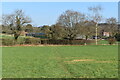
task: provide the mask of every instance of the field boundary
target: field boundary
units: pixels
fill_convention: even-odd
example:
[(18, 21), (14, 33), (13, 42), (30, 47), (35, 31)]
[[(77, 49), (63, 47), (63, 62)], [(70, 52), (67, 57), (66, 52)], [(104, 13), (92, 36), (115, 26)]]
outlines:
[[(50, 45), (52, 44), (48, 45), (49, 44), (41, 45), (33, 45), (35, 44), (31, 45), (25, 44), (23, 45), (19, 45), (7, 46), (0, 46), (1, 47), (13, 47), (26, 46), (88, 46), (86, 45)], [(97, 44), (100, 45), (111, 45), (109, 44)], [(118, 44), (111, 44), (114, 45), (120, 45)], [(92, 44), (87, 44), (90, 45), (94, 45)]]
[[(26, 46), (88, 46), (86, 45), (50, 45), (52, 44), (48, 45), (49, 44), (41, 45), (31, 45), (25, 44), (23, 45), (19, 45), (7, 46), (0, 46), (1, 47), (13, 47)], [(97, 44), (100, 45), (111, 45), (109, 44)], [(96, 44), (87, 44), (90, 45), (94, 45)], [(114, 45), (120, 45), (118, 44), (111, 44)], [(96, 46), (97, 46), (98, 45), (96, 45)]]

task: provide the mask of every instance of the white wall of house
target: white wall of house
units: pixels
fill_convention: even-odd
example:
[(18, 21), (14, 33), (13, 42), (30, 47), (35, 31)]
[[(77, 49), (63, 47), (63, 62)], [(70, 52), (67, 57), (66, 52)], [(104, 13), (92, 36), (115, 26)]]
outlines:
[(110, 35), (110, 33), (109, 32), (105, 32), (104, 31), (103, 36), (109, 37)]

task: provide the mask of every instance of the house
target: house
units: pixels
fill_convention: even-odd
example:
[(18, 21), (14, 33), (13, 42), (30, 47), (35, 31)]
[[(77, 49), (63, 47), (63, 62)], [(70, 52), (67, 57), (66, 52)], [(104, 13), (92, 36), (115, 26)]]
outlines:
[(109, 37), (110, 36), (110, 32), (103, 32), (103, 36)]

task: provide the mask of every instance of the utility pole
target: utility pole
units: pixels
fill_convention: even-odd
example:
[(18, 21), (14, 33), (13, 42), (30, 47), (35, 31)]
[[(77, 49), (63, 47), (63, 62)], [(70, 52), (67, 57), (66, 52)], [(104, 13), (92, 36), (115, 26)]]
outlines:
[(100, 6), (97, 6), (93, 7), (89, 7), (88, 9), (94, 13), (92, 13), (93, 17), (92, 15), (93, 20), (95, 23), (95, 42), (97, 46), (98, 43), (98, 23), (101, 21), (102, 17), (99, 13), (100, 10), (101, 12), (102, 8)]
[(95, 38), (96, 46), (98, 44), (97, 39), (98, 35), (97, 31), (98, 33), (98, 23), (96, 23), (96, 34)]

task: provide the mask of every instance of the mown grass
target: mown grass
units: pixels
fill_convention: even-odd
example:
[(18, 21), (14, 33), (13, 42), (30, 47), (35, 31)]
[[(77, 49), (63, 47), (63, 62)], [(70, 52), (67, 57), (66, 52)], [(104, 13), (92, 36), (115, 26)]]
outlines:
[(117, 78), (118, 76), (118, 61), (117, 63), (118, 57), (118, 50), (117, 45), (94, 45), (85, 46), (48, 46), (24, 47), (4, 47), (2, 48), (3, 54), (3, 66), (2, 64), (3, 70), (3, 77), (6, 78), (48, 78)]

